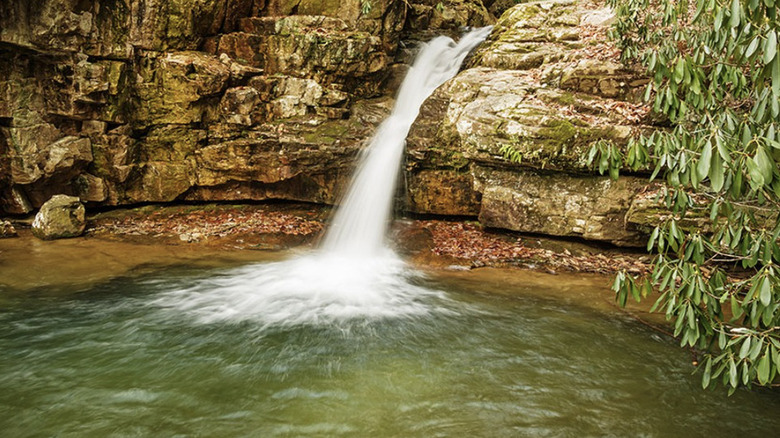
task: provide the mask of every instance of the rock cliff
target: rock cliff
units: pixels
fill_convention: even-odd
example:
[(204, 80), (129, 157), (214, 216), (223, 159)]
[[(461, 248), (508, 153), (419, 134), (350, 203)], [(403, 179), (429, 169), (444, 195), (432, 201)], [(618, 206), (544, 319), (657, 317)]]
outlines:
[(467, 68), (428, 99), (409, 137), (407, 162), (408, 210), (419, 213), (476, 216), (486, 225), (520, 231), (602, 240), (624, 245), (639, 244), (642, 235), (631, 225), (632, 200), (645, 186), (641, 178), (623, 178), (617, 183), (589, 172), (584, 160), (589, 144), (602, 138), (621, 142), (638, 129), (648, 129), (636, 103), (646, 80), (614, 62), (614, 51), (603, 39), (609, 12), (583, 2), (556, 0), (515, 5), (514, 1), (359, 0), (337, 1), (309, 0), (10, 0), (0, 3), (0, 123), (0, 213), (23, 214), (34, 211), (55, 194), (76, 195), (90, 207), (153, 202), (274, 199), (334, 203), (350, 175), (358, 151), (392, 106), (392, 97), (418, 42), (440, 33), (457, 35), (464, 26), (496, 25), (492, 36), (472, 57)]
[(629, 246), (642, 244), (642, 232), (633, 222), (631, 214), (641, 215), (642, 209), (632, 206), (637, 195), (648, 189), (644, 177), (624, 177), (617, 181), (595, 174), (587, 166), (588, 150), (595, 141), (608, 140), (620, 145), (639, 130), (652, 129), (647, 111), (639, 102), (648, 80), (616, 63), (615, 50), (606, 41), (605, 30), (611, 16), (608, 10), (588, 8), (573, 0), (552, 0), (516, 5), (504, 12), (488, 40), (472, 57), (470, 67), (435, 92), (424, 105), (408, 140), (408, 163), (409, 209), (417, 213), (475, 215), (486, 226), (547, 235), (579, 237)]
[(38, 2), (11, 0), (0, 4), (0, 121), (0, 204), (6, 213), (29, 213), (55, 194), (77, 195), (91, 205), (116, 205), (180, 200), (267, 199), (272, 198), (331, 203), (348, 177), (357, 151), (390, 106), (385, 88), (406, 18), (406, 2), (399, 0), (344, 1), (298, 0), (45, 0)]

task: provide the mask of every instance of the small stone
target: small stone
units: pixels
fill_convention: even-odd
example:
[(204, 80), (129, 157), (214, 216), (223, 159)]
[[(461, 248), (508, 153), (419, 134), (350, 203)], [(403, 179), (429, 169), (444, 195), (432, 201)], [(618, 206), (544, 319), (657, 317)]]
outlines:
[(202, 233), (199, 233), (195, 232), (193, 233), (183, 233), (179, 234), (179, 238), (181, 241), (189, 243), (196, 242), (200, 241), (203, 237)]
[(48, 240), (71, 237), (76, 237), (82, 234), (86, 226), (85, 213), (85, 209), (78, 197), (63, 195), (55, 195), (44, 204), (36, 215), (32, 225), (32, 231), (35, 236), (44, 240)]
[(0, 222), (0, 238), (5, 238), (14, 237), (18, 235), (13, 225), (9, 221), (5, 220)]

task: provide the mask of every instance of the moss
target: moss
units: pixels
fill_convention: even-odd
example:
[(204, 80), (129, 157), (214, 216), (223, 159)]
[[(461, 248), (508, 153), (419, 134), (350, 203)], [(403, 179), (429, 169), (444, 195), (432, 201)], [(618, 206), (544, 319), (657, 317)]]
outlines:
[(543, 136), (550, 139), (554, 145), (556, 145), (558, 150), (564, 145), (576, 139), (581, 134), (580, 130), (567, 120), (562, 120), (552, 120), (546, 123), (543, 127), (539, 129), (539, 133)]
[(491, 154), (500, 154), (510, 161), (518, 161), (508, 156), (506, 152), (499, 153), (499, 148), (504, 149), (508, 148), (518, 155), (522, 157), (522, 164), (539, 168), (549, 168), (573, 170), (584, 170), (585, 165), (583, 158), (587, 149), (593, 141), (604, 138), (616, 138), (616, 132), (614, 128), (608, 127), (593, 127), (577, 119), (553, 119), (540, 126), (530, 129), (529, 135), (512, 135), (499, 132), (495, 136), (503, 140), (490, 145), (474, 145), (478, 150), (482, 150)]
[(576, 99), (573, 93), (566, 92), (562, 92), (558, 94), (550, 94), (548, 100), (552, 102), (567, 106), (576, 104)]
[(442, 168), (458, 170), (465, 168), (469, 163), (469, 159), (466, 158), (461, 151), (448, 148), (432, 147), (427, 150), (428, 155), (426, 161), (429, 166), (436, 168)]
[(302, 134), (304, 139), (307, 143), (316, 144), (331, 144), (341, 139), (350, 132), (349, 121), (329, 121), (320, 125), (313, 131)]

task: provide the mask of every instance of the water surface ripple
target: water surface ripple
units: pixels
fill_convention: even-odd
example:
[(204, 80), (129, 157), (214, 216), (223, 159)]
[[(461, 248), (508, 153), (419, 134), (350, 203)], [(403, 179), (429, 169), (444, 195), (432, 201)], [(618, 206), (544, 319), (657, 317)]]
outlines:
[(417, 277), (399, 306), (422, 310), (395, 315), (357, 314), (323, 323), (322, 317), (278, 325), (257, 309), (233, 320), (221, 314), (159, 305), (183, 290), (207, 295), (206, 283), (215, 285), (214, 293), (233, 293), (222, 281), (246, 268), (207, 271), (179, 267), (141, 278), (121, 278), (69, 296), (42, 290), (18, 295), (5, 290), (0, 322), (0, 431), (8, 437), (203, 436), (308, 436), (498, 437), (535, 436), (772, 436), (780, 425), (780, 396), (768, 391), (740, 391), (728, 398), (723, 391), (702, 391), (684, 350), (623, 315), (542, 297), (556, 294), (556, 284), (530, 286), (464, 282), (454, 279), (427, 280)]

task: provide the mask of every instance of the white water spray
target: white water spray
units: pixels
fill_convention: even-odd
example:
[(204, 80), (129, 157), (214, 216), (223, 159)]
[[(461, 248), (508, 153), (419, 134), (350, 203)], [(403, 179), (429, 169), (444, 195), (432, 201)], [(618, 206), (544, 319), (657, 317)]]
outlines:
[(438, 37), (424, 45), (402, 84), (391, 116), (381, 124), (364, 154), (342, 205), (337, 211), (320, 250), (313, 254), (281, 262), (244, 267), (201, 281), (189, 288), (166, 292), (153, 304), (192, 316), (203, 322), (255, 320), (265, 326), (330, 323), (358, 318), (397, 317), (425, 314), (431, 311), (431, 306), (423, 302), (423, 298), (441, 295), (434, 291), (410, 284), (408, 280), (415, 275), (385, 244), (384, 240), (390, 215), (406, 137), (425, 99), (438, 87), (456, 74), (468, 53), (487, 37), (492, 28), (484, 27), (469, 32), (457, 43), (446, 37)]

